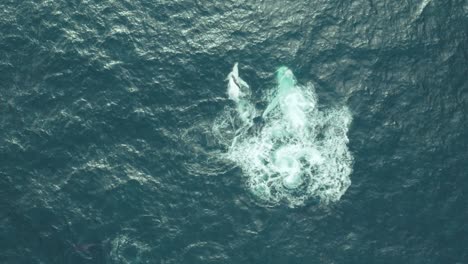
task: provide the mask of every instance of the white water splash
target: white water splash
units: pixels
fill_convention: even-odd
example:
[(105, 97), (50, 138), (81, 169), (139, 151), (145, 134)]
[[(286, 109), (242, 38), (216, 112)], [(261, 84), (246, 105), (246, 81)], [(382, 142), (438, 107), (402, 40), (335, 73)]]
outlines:
[[(227, 109), (215, 122), (213, 127), (215, 134), (230, 147), (226, 157), (238, 164), (246, 176), (247, 185), (255, 195), (265, 202), (273, 205), (283, 201), (292, 206), (300, 205), (310, 198), (315, 198), (322, 203), (327, 203), (339, 200), (351, 183), (349, 176), (352, 171), (352, 156), (347, 147), (348, 140), (347, 133), (352, 118), (350, 113), (346, 107), (337, 108), (321, 111), (317, 107), (317, 99), (313, 86), (302, 86), (298, 85), (292, 71), (285, 67), (279, 68), (277, 72), (277, 81), (278, 85), (270, 98), (265, 98), (269, 103), (262, 116), (254, 119), (256, 113), (255, 108), (250, 101), (250, 93), (249, 86), (239, 77), (237, 63), (228, 77), (229, 82), (228, 89), (229, 96), (236, 104), (235, 110)], [(231, 97), (230, 91), (239, 87), (239, 96)]]

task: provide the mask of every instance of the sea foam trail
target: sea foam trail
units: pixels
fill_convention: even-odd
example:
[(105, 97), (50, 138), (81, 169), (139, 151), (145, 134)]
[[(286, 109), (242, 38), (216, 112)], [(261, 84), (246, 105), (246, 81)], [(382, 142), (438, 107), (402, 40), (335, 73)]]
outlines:
[(228, 108), (219, 117), (213, 126), (215, 134), (228, 146), (227, 157), (238, 165), (246, 176), (247, 185), (253, 193), (261, 200), (269, 204), (277, 204), (284, 201), (291, 206), (298, 206), (310, 199), (315, 199), (325, 204), (339, 200), (351, 184), (350, 177), (352, 170), (352, 156), (347, 147), (348, 140), (347, 133), (352, 118), (350, 113), (346, 107), (329, 109), (324, 111), (317, 108), (317, 99), (313, 85), (299, 86), (291, 70), (285, 67), (281, 67), (277, 70), (276, 77), (277, 85), (272, 92), (273, 96), (264, 98), (269, 103), (262, 115), (257, 116), (255, 108), (250, 101), (250, 87), (239, 77), (237, 63), (228, 77), (228, 92), (234, 88), (239, 88), (239, 97), (231, 98), (235, 104), (235, 110)]

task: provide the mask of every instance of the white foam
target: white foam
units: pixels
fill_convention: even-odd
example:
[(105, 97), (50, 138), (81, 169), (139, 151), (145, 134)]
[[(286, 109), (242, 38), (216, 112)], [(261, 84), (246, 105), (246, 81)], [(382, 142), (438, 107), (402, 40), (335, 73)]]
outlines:
[[(351, 183), (349, 176), (352, 171), (352, 156), (347, 147), (348, 140), (347, 132), (352, 119), (350, 113), (346, 107), (335, 108), (324, 111), (318, 111), (315, 91), (313, 85), (303, 86), (297, 85), (296, 80), (292, 72), (284, 66), (277, 71), (277, 79), (278, 85), (274, 90), (275, 97), (263, 98), (270, 102), (264, 113), (263, 127), (255, 133), (248, 129), (255, 125), (253, 119), (256, 114), (252, 103), (245, 97), (237, 101), (236, 111), (227, 110), (215, 121), (214, 130), (219, 139), (229, 146), (227, 157), (238, 165), (244, 173), (247, 185), (256, 196), (267, 203), (274, 204), (285, 202), (291, 206), (297, 206), (312, 198), (316, 198), (322, 203), (334, 202), (339, 200)], [(234, 68), (238, 79), (237, 67), (237, 63)]]

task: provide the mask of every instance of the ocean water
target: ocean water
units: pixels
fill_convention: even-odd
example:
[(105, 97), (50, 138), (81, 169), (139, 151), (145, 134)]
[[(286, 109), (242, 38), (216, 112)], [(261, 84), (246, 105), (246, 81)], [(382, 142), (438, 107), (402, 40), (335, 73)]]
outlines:
[[(336, 263), (409, 263), (460, 264), (468, 262), (468, 0), (452, 0), (263, 1), (125, 1), (72, 1), (0, 0), (0, 263), (189, 263)], [(228, 95), (229, 77), (236, 62), (240, 77), (249, 85), (247, 118), (240, 122), (235, 102)], [(285, 85), (293, 90), (291, 101), (280, 101), (271, 113), (254, 122), (276, 99)], [(254, 148), (267, 156), (256, 163), (250, 143), (272, 142), (272, 147)], [(220, 126), (231, 119), (245, 127), (247, 131)], [(282, 66), (291, 71), (286, 84), (277, 75)], [(276, 124), (287, 133), (274, 133)], [(340, 184), (323, 184), (332, 178)], [(252, 186), (259, 183), (263, 186), (260, 192)]]

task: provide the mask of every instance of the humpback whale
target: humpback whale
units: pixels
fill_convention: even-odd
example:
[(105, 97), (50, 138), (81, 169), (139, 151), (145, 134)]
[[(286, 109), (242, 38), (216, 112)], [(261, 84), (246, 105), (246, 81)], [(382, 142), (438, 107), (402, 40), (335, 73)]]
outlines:
[(229, 99), (234, 101), (237, 106), (237, 111), (244, 125), (243, 126), (247, 128), (251, 126), (253, 122), (252, 120), (255, 115), (255, 108), (250, 101), (250, 88), (248, 84), (243, 80), (239, 76), (238, 67), (238, 63), (235, 63), (231, 72), (229, 73), (227, 78), (228, 82), (228, 87), (227, 91)]
[(248, 84), (243, 80), (239, 77), (238, 68), (238, 63), (235, 63), (232, 70), (228, 75), (227, 79), (228, 81), (228, 94), (229, 98), (237, 103), (239, 102), (240, 98), (245, 96), (246, 94), (245, 90), (248, 90), (249, 88)]
[(291, 92), (292, 89), (294, 89), (296, 82), (296, 80), (291, 70), (286, 67), (283, 66), (278, 69), (277, 72), (278, 89), (276, 97), (275, 97), (265, 110), (262, 115), (263, 118), (266, 118), (271, 111), (279, 105), (279, 102), (281, 98), (285, 98), (287, 94)]

